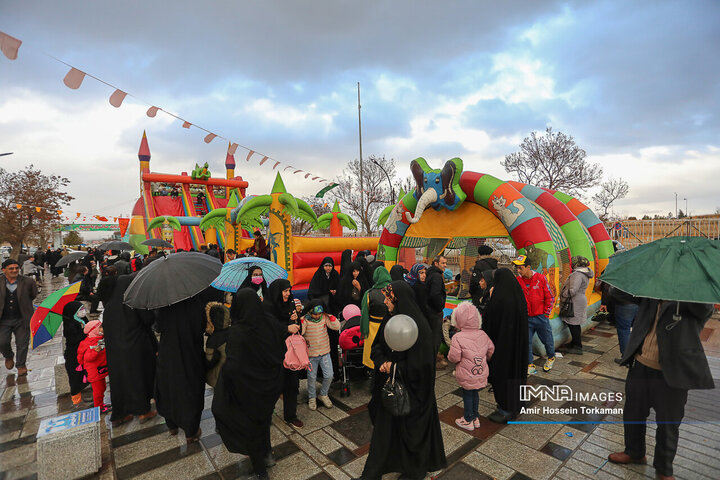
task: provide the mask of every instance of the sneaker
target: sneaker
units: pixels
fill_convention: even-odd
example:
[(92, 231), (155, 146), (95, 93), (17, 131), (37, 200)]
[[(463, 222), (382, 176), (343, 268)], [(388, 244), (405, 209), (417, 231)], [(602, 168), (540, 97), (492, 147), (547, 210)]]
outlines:
[(546, 372), (550, 371), (552, 368), (555, 362), (555, 357), (553, 356), (552, 358), (548, 358), (545, 363), (543, 367), (543, 370)]
[(528, 375), (532, 375), (537, 374), (537, 370), (534, 364), (529, 364), (527, 373)]
[(332, 408), (333, 404), (328, 395), (319, 395), (318, 398), (321, 402), (326, 408)]
[(308, 406), (310, 410), (314, 411), (317, 409), (316, 398), (310, 398), (308, 401)]
[(473, 421), (473, 427), (476, 429), (480, 428), (480, 423), (479, 418), (476, 417)]
[(472, 421), (470, 422), (467, 421), (463, 418), (465, 417), (461, 417), (457, 419), (456, 418), (455, 422), (457, 426), (466, 430), (471, 431), (475, 428)]

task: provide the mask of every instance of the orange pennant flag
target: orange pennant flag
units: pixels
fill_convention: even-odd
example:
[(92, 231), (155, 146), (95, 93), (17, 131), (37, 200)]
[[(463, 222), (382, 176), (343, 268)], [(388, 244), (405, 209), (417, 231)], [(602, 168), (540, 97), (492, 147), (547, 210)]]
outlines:
[(110, 96), (109, 101), (110, 104), (116, 108), (120, 107), (127, 94), (127, 93), (122, 91), (118, 89), (116, 89), (114, 93)]
[(255, 151), (251, 150), (250, 150), (246, 158), (246, 161), (249, 162), (251, 157), (254, 155)]
[(190, 122), (184, 121), (183, 125), (181, 126), (184, 128), (190, 129), (189, 128), (193, 125)]
[(204, 142), (209, 144), (213, 139), (217, 137), (217, 135), (213, 133), (209, 133), (204, 139)]
[(7, 34), (3, 32), (0, 32), (0, 49), (5, 56), (10, 60), (14, 60), (17, 58), (18, 50), (22, 43), (22, 41)]
[(147, 111), (146, 113), (148, 117), (154, 118), (160, 108), (155, 106), (151, 106)]
[(118, 219), (118, 223), (120, 230), (120, 235), (121, 237), (125, 235), (125, 231), (126, 232), (129, 225), (130, 219), (128, 218), (120, 218)]
[(63, 81), (65, 85), (69, 88), (74, 89), (78, 89), (81, 85), (85, 77), (85, 73), (73, 67), (66, 75)]

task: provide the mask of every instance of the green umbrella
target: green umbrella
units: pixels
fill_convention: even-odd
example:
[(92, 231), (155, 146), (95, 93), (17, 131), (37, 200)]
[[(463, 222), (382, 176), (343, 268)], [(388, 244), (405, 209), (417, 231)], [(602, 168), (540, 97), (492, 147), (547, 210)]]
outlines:
[(633, 296), (672, 301), (703, 303), (720, 303), (720, 241), (699, 237), (668, 237), (617, 253), (610, 257), (610, 263), (599, 279)]

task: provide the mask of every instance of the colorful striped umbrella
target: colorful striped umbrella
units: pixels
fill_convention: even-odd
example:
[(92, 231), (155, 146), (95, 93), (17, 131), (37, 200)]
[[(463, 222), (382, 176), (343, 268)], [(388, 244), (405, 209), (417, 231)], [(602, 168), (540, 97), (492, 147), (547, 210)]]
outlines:
[(37, 308), (30, 321), (32, 343), (32, 348), (34, 349), (51, 339), (57, 331), (62, 321), (62, 311), (66, 304), (75, 300), (79, 292), (81, 282), (79, 281), (58, 290), (49, 295)]

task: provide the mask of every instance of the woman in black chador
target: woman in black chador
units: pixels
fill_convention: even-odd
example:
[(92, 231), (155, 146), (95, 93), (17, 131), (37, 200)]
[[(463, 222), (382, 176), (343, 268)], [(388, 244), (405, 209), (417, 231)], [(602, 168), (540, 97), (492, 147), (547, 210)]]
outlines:
[(157, 327), (160, 333), (155, 384), (155, 396), (158, 413), (164, 417), (171, 434), (176, 435), (179, 427), (183, 430), (188, 444), (199, 440), (201, 434), (200, 427), (201, 416), (204, 406), (205, 376), (205, 354), (203, 346), (206, 322), (205, 317), (205, 304), (212, 299), (212, 289), (208, 288), (203, 292), (176, 304), (156, 310)]
[(113, 425), (117, 426), (132, 419), (134, 414), (140, 416), (140, 424), (145, 422), (157, 414), (151, 408), (150, 400), (154, 397), (154, 389), (158, 343), (151, 326), (154, 321), (153, 313), (146, 310), (135, 310), (123, 304), (124, 293), (138, 272), (128, 275), (102, 277), (106, 281), (103, 292), (104, 298), (103, 328), (106, 346), (108, 369), (112, 380), (111, 399), (113, 407), (111, 418)]
[(284, 337), (278, 321), (272, 316), (265, 313), (256, 293), (249, 289), (241, 289), (236, 294), (231, 309), (232, 324), (226, 348), (227, 359), (221, 370), (215, 390), (212, 407), (217, 429), (226, 447), (231, 452), (250, 456), (255, 476), (268, 479), (266, 467), (274, 465), (270, 442), (270, 427), (274, 407), (281, 391), (283, 378)]
[(63, 308), (62, 314), (63, 330), (63, 335), (65, 338), (65, 348), (64, 352), (65, 366), (68, 375), (73, 405), (80, 408), (82, 400), (81, 391), (89, 384), (83, 380), (87, 372), (83, 370), (78, 371), (77, 349), (80, 343), (86, 336), (83, 330), (85, 322), (87, 321), (85, 308), (81, 302), (77, 301), (73, 301), (66, 304)]
[[(387, 373), (394, 362), (408, 392), (410, 400), (411, 411), (407, 416), (395, 417), (383, 407), (377, 409), (369, 453), (361, 479), (368, 480), (380, 479), (384, 473), (401, 472), (405, 478), (422, 479), (429, 472), (437, 471), (447, 466), (434, 389), (435, 381), (435, 357), (432, 335), (428, 322), (417, 305), (413, 291), (407, 283), (401, 280), (392, 282), (384, 291), (389, 312), (388, 318), (398, 314), (408, 315), (416, 322), (418, 329), (418, 341), (406, 352), (393, 352), (385, 341), (384, 332), (387, 319), (380, 326), (372, 348), (372, 359), (375, 365), (376, 372)], [(374, 396), (380, 394), (375, 390)], [(376, 403), (380, 400), (373, 398)]]
[[(280, 326), (281, 338), (285, 339), (290, 335), (299, 332), (301, 328), (300, 315), (303, 305), (294, 301), (290, 282), (286, 279), (276, 279), (269, 285), (269, 295), (263, 302), (263, 309), (277, 320)], [(297, 416), (297, 400), (299, 388), (300, 371), (283, 368), (283, 386), (282, 390), (284, 419), (288, 423), (300, 428), (304, 424)]]
[(501, 268), (495, 271), (494, 285), (483, 314), (483, 329), (495, 345), (495, 353), (488, 362), (490, 372), (489, 377), (498, 409), (488, 417), (493, 422), (504, 423), (516, 417), (520, 411), (520, 386), (526, 383), (527, 375), (528, 327), (527, 306), (524, 294), (514, 274), (508, 268)]

